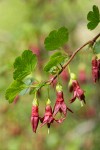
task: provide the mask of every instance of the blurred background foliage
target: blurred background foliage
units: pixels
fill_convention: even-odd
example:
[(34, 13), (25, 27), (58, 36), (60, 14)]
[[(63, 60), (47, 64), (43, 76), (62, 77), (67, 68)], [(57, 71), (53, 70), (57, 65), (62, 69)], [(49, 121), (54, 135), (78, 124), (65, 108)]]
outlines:
[[(69, 107), (75, 112), (72, 114), (68, 113), (68, 117), (63, 123), (59, 125), (55, 123), (51, 126), (50, 133), (48, 136), (47, 131), (47, 127), (45, 126), (42, 128), (38, 128), (36, 135), (32, 131), (30, 122), (31, 110), (33, 96), (26, 95), (21, 97), (17, 103), (9, 104), (5, 99), (4, 95), (6, 89), (12, 81), (13, 65), (14, 59), (22, 53), (24, 49), (29, 49), (37, 54), (39, 63), (35, 74), (38, 80), (47, 80), (48, 76), (42, 72), (43, 67), (48, 58), (51, 53), (46, 52), (43, 42), (45, 38), (49, 33), (49, 32), (62, 26), (66, 26), (68, 29), (70, 34), (68, 43), (65, 48), (65, 51), (69, 53), (73, 51), (78, 47), (88, 40), (94, 37), (100, 30), (100, 25), (93, 31), (89, 31), (86, 26), (87, 22), (86, 18), (87, 14), (92, 8), (93, 4), (100, 6), (100, 0), (83, 0), (85, 1), (77, 0), (0, 0), (0, 150), (48, 150), (67, 150), (99, 150), (100, 148), (100, 141), (99, 143), (100, 135), (100, 84), (93, 84), (91, 77), (91, 59), (92, 55), (91, 51), (86, 48), (81, 52), (76, 57), (73, 61), (70, 66), (72, 71), (76, 73), (82, 88), (85, 90), (87, 105), (81, 108), (78, 100), (73, 104)], [(43, 117), (45, 103), (47, 96), (46, 90), (47, 89), (43, 88), (39, 95), (40, 105), (40, 113)], [(68, 92), (68, 77), (66, 80), (62, 76), (61, 80), (64, 89), (65, 99), (69, 106), (68, 100), (73, 96)], [(55, 101), (56, 95), (55, 90), (51, 87), (50, 93), (52, 102), (53, 106)], [(85, 80), (82, 80), (81, 75), (82, 69), (85, 74)]]

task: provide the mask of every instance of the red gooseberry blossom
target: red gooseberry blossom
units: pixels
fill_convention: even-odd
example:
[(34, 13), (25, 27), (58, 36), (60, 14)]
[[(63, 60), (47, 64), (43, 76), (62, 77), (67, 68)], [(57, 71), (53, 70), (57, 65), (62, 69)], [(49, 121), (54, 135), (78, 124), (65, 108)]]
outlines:
[[(63, 113), (64, 116), (63, 121), (65, 119), (67, 112), (67, 110), (73, 113), (72, 110), (69, 109), (66, 105), (64, 101), (63, 93), (62, 90), (57, 90), (57, 96), (56, 101), (53, 112), (54, 117), (58, 112)], [(56, 87), (56, 89), (57, 89), (57, 88)]]
[(36, 132), (38, 126), (39, 120), (38, 107), (39, 106), (33, 105), (32, 108), (31, 121), (33, 132), (37, 133)]
[(46, 124), (47, 124), (48, 128), (50, 128), (51, 122), (52, 124), (55, 119), (53, 117), (52, 109), (50, 105), (46, 105), (44, 117), (42, 119), (42, 124), (40, 125), (41, 127)]
[(74, 93), (73, 92), (73, 97), (70, 101), (70, 103), (73, 103), (76, 99), (77, 98), (82, 102), (83, 100), (84, 104), (85, 102), (86, 104), (85, 99), (84, 91), (81, 89), (77, 80), (72, 80), (73, 91)]
[(61, 123), (63, 120), (62, 119), (58, 120), (56, 120), (53, 116), (52, 108), (50, 104), (51, 103), (49, 99), (48, 99), (45, 109), (45, 113), (43, 118), (41, 120), (42, 124), (39, 126), (41, 127), (45, 125), (46, 123), (49, 129), (51, 124), (52, 123), (55, 121), (58, 123)]
[(99, 76), (100, 65), (99, 64), (99, 59), (98, 61), (96, 56), (95, 58), (92, 59), (92, 77), (94, 82), (97, 82), (95, 81), (99, 80), (100, 77)]

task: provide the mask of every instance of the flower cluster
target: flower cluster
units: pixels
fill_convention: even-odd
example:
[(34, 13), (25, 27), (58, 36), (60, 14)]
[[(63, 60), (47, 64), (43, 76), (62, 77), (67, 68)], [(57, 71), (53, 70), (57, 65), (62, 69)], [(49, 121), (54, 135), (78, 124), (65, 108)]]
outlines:
[[(57, 96), (55, 104), (53, 109), (52, 111), (51, 102), (49, 98), (46, 103), (46, 104), (44, 117), (40, 118), (42, 117), (39, 117), (38, 107), (38, 103), (37, 99), (34, 99), (32, 108), (31, 121), (32, 126), (33, 130), (33, 132), (36, 132), (36, 130), (38, 126), (39, 120), (41, 123), (40, 127), (44, 126), (46, 123), (49, 130), (50, 126), (54, 121), (58, 123), (62, 123), (65, 119), (67, 114), (67, 110), (71, 112), (72, 113), (73, 113), (71, 109), (68, 108), (64, 101), (63, 93), (62, 88), (62, 86), (61, 85), (57, 85), (56, 88)], [(65, 116), (58, 119), (58, 120), (54, 118), (58, 112), (59, 112)]]
[[(46, 103), (44, 116), (42, 117), (39, 116), (39, 111), (38, 113), (39, 108), (37, 99), (35, 97), (32, 108), (31, 121), (32, 126), (33, 130), (33, 132), (37, 132), (36, 131), (40, 120), (41, 124), (40, 127), (44, 126), (46, 124), (48, 128), (48, 130), (53, 122), (61, 123), (66, 119), (67, 113), (69, 110), (72, 114), (74, 112), (69, 108), (67, 106), (64, 100), (64, 96), (62, 87), (61, 85), (57, 83), (57, 79), (55, 85), (56, 87), (56, 100), (54, 106), (54, 107), (52, 110), (51, 102), (49, 98), (48, 99)], [(70, 100), (70, 103), (73, 103), (77, 98), (81, 102), (81, 106), (83, 106), (83, 103), (86, 104), (84, 90), (82, 89), (81, 88), (78, 81), (77, 82), (76, 76), (73, 72), (72, 74), (69, 70), (70, 81), (69, 82), (69, 90), (72, 94), (73, 92), (73, 96)], [(93, 81), (95, 82), (100, 79), (100, 59), (99, 59), (96, 57), (95, 56), (92, 60), (92, 73)], [(61, 116), (59, 119), (55, 119), (56, 116), (58, 112), (62, 115)], [(83, 73), (82, 71), (82, 81), (85, 81), (84, 71)], [(67, 80), (67, 76), (66, 76), (65, 76), (65, 72), (63, 72), (64, 80), (65, 78), (66, 77), (66, 81)]]
[(94, 57), (92, 60), (92, 77), (94, 82), (95, 82), (100, 79), (100, 59), (97, 59), (97, 57)]

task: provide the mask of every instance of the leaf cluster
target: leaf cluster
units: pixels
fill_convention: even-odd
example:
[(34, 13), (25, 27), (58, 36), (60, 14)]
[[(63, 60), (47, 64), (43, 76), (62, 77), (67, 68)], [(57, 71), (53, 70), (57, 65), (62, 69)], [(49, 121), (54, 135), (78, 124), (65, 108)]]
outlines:
[(37, 58), (35, 54), (34, 54), (29, 50), (25, 50), (22, 54), (22, 55), (16, 58), (14, 64), (14, 69), (13, 76), (14, 80), (11, 85), (10, 85), (6, 91), (5, 98), (6, 96), (6, 98), (10, 103), (14, 101), (14, 98), (18, 95), (23, 95), (27, 93), (28, 90), (29, 92), (29, 87), (31, 83), (32, 85), (31, 75), (36, 66), (37, 62)]

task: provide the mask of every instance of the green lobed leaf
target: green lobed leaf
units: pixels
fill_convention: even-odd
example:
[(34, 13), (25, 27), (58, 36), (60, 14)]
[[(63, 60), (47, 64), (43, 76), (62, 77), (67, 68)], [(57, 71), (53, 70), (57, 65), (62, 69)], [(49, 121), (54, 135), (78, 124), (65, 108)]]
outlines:
[(35, 68), (37, 63), (37, 58), (35, 54), (34, 54), (29, 50), (25, 50), (22, 54), (22, 56), (20, 56), (15, 59), (14, 66), (15, 72), (14, 70), (13, 76), (14, 80), (21, 80), (27, 76), (32, 73), (32, 72)]
[(92, 30), (95, 29), (98, 24), (99, 24), (100, 20), (100, 14), (99, 9), (95, 4), (93, 7), (93, 11), (91, 11), (87, 14), (87, 18), (89, 22), (87, 25), (88, 29)]
[[(53, 74), (54, 74), (53, 72), (53, 68), (55, 70), (55, 75), (56, 73), (56, 69), (58, 65), (63, 63), (68, 57), (67, 55), (63, 55), (62, 53), (62, 56), (59, 52), (59, 55), (55, 55), (58, 53), (54, 54), (53, 57), (52, 55), (48, 63), (45, 65), (44, 70), (44, 71), (49, 72)], [(51, 72), (51, 70), (52, 70), (52, 71)]]
[(45, 49), (49, 51), (55, 50), (59, 48), (65, 44), (68, 40), (68, 32), (67, 28), (63, 27), (62, 26), (59, 30), (58, 28), (58, 31), (54, 30), (50, 32), (49, 36), (45, 39), (44, 43), (45, 45)]
[(100, 40), (96, 42), (94, 46), (94, 52), (95, 54), (99, 54), (100, 52)]
[(14, 99), (22, 90), (26, 88), (26, 85), (21, 81), (17, 81), (15, 80), (8, 88), (6, 91), (5, 95), (6, 99), (10, 102), (8, 103), (12, 103)]

